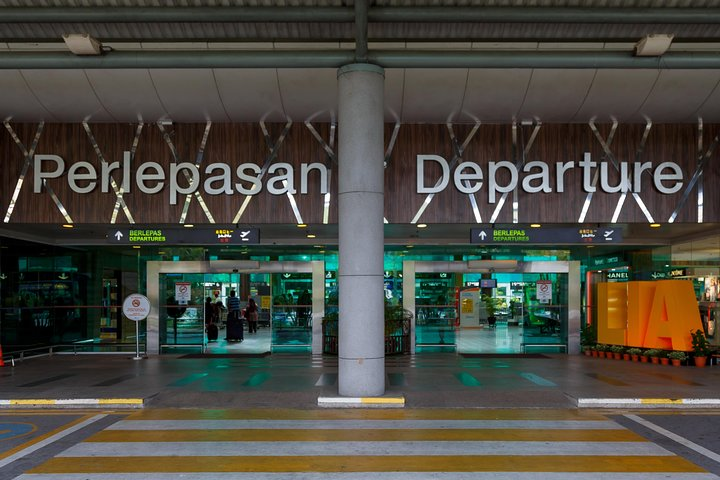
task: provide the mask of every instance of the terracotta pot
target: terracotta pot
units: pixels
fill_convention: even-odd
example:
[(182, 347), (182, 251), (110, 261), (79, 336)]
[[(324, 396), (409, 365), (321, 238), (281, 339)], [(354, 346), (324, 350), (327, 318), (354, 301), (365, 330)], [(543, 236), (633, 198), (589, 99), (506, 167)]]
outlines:
[(671, 362), (673, 366), (681, 366), (681, 360), (677, 359), (671, 359)]
[(648, 357), (644, 355), (641, 355), (640, 358), (641, 363), (647, 363), (648, 361)]
[(613, 352), (613, 355), (614, 359), (619, 360), (623, 359), (622, 358), (622, 353), (619, 353)]
[(591, 356), (591, 351), (586, 349), (587, 350), (584, 350), (585, 357), (586, 356)]
[(638, 362), (639, 360), (639, 355), (631, 355), (631, 358), (633, 362)]
[(591, 353), (592, 357), (598, 357), (598, 352), (597, 350), (593, 350)]
[(629, 361), (631, 357), (630, 358), (630, 354), (626, 353), (624, 353), (623, 356), (623, 360), (628, 361)]
[(659, 364), (660, 359), (657, 357), (651, 357), (651, 362), (654, 364)]
[(599, 358), (605, 358), (606, 354), (606, 352), (602, 351), (600, 351), (598, 352)]
[(670, 359), (666, 357), (661, 357), (660, 359), (660, 363), (663, 365), (669, 365), (669, 361)]
[(705, 367), (707, 361), (707, 357), (694, 357), (695, 366), (698, 367)]

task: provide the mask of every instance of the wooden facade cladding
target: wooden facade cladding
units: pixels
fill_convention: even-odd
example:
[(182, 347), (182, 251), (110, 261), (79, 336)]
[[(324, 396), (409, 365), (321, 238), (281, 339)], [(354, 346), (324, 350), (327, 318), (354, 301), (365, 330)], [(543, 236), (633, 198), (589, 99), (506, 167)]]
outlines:
[[(528, 193), (518, 188), (516, 198), (510, 192), (503, 207), (497, 212), (494, 223), (513, 223), (513, 201), (517, 201), (518, 223), (577, 223), (587, 195), (583, 188), (583, 172), (577, 165), (588, 151), (595, 162), (610, 161), (589, 124), (541, 124), (531, 145), (533, 125), (517, 125), (513, 136), (513, 125), (480, 125), (463, 150), (462, 161), (478, 163), (487, 180), (488, 162), (509, 161), (516, 164), (523, 161), (522, 152), (527, 149), (524, 162), (539, 161), (550, 164), (554, 189), (556, 162), (575, 162), (576, 168), (565, 173), (565, 192)], [(211, 124), (199, 170), (211, 163), (227, 163), (233, 172), (240, 163), (264, 164), (282, 162), (293, 165), (298, 190), (301, 164), (322, 163), (329, 169), (330, 202), (329, 223), (337, 223), (337, 165), (304, 123), (294, 123), (280, 144), (279, 140), (286, 124), (267, 124), (267, 139), (260, 124)], [(650, 173), (642, 174), (642, 190), (638, 195), (655, 221), (665, 223), (676, 209), (699, 163), (720, 133), (720, 125), (705, 125), (702, 129), (702, 152), (698, 147), (699, 128), (693, 124), (653, 124), (643, 145), (644, 124), (619, 124), (609, 146), (616, 162), (675, 162), (683, 169), (684, 185), (678, 193), (662, 194), (654, 187)], [(386, 166), (385, 183), (385, 216), (389, 223), (411, 223), (429, 195), (416, 192), (416, 155), (439, 155), (451, 163), (455, 155), (453, 136), (460, 146), (473, 131), (473, 125), (401, 125)], [(159, 194), (140, 193), (134, 181), (135, 167), (146, 162), (158, 162), (167, 173), (174, 159), (171, 143), (180, 162), (197, 163), (206, 124), (179, 124), (162, 127), (168, 135), (166, 140), (159, 125), (145, 124), (142, 130), (132, 166), (131, 191), (122, 196), (136, 224), (179, 223), (185, 206), (185, 195), (179, 195), (177, 205), (170, 205), (167, 185)], [(238, 221), (243, 224), (290, 223), (322, 223), (325, 197), (320, 191), (318, 173), (311, 173), (308, 194), (293, 196), (299, 218), (288, 195), (272, 195), (264, 189), (250, 200)], [(61, 156), (68, 169), (73, 162), (88, 161), (100, 171), (100, 161), (83, 124), (45, 124), (33, 153)], [(7, 219), (11, 200), (25, 166), (25, 153), (12, 137), (11, 130), (27, 151), (31, 150), (38, 124), (7, 124), (0, 136), (3, 169), (0, 184), (0, 213)], [(114, 192), (102, 193), (99, 188), (82, 195), (71, 190), (65, 176), (46, 181), (74, 223), (109, 224), (117, 198)], [(33, 167), (31, 162), (8, 223), (63, 223), (67, 221), (47, 190), (33, 194)], [(428, 223), (478, 223), (469, 195), (455, 189), (451, 176), (449, 187), (434, 195), (417, 221)], [(132, 150), (137, 124), (93, 124), (89, 127), (106, 162), (122, 162), (123, 152)], [(703, 222), (720, 222), (720, 176), (719, 147), (710, 151), (700, 179), (704, 189)], [(198, 190), (216, 224), (231, 224), (246, 200), (245, 194), (210, 195)], [(594, 192), (584, 223), (605, 223), (611, 220), (622, 194)], [(633, 195), (627, 195), (617, 220), (621, 223), (649, 222)], [(489, 223), (498, 205), (489, 203), (487, 181), (475, 195), (480, 223)], [(698, 189), (692, 188), (675, 222), (698, 222)], [(197, 195), (193, 195), (184, 221), (203, 225), (211, 222), (201, 206)], [(433, 186), (439, 177), (439, 169), (429, 162), (424, 183)], [(330, 145), (330, 124), (315, 124), (319, 136)], [(613, 125), (597, 125), (599, 137), (607, 140)], [(611, 165), (610, 185), (619, 184), (617, 169)], [(497, 178), (500, 185), (507, 184), (508, 173), (501, 169)], [(121, 208), (116, 221), (120, 224), (130, 223)], [(395, 125), (386, 125), (385, 142), (389, 142)], [(113, 177), (120, 185), (122, 170), (115, 170)], [(276, 156), (271, 157), (272, 147), (277, 145)], [(179, 184), (187, 185), (184, 176)]]

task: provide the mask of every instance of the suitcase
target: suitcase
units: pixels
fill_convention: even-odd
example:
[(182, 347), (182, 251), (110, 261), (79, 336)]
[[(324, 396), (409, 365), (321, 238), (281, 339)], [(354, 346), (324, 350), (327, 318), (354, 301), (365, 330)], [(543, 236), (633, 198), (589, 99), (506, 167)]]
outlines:
[(241, 319), (235, 314), (228, 315), (226, 330), (226, 340), (229, 342), (238, 342), (243, 341), (243, 324)]
[(218, 327), (215, 323), (212, 323), (208, 324), (206, 329), (207, 333), (208, 342), (210, 342), (217, 341), (219, 332)]

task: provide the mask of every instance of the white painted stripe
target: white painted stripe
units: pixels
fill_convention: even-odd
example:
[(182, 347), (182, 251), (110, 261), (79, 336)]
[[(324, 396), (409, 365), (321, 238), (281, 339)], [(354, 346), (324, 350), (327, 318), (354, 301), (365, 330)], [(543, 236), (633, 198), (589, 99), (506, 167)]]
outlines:
[(629, 419), (668, 438), (714, 461), (720, 463), (720, 455), (693, 442), (683, 437), (661, 427), (636, 415), (630, 414), (625, 414), (624, 417)]
[(631, 473), (627, 472), (614, 473), (582, 472), (574, 473), (552, 472), (387, 472), (373, 472), (370, 477), (367, 472), (285, 472), (277, 473), (255, 472), (198, 472), (188, 473), (184, 473), (99, 474), (26, 474), (19, 476), (14, 480), (76, 480), (80, 478), (87, 480), (175, 480), (179, 478), (185, 480), (369, 480), (437, 480), (506, 480), (510, 478), (514, 480), (586, 480), (657, 480), (661, 479), (684, 480), (717, 480), (718, 476), (708, 473), (654, 472)]
[(0, 461), (0, 468), (5, 466), (38, 450), (48, 445), (89, 425), (106, 417), (106, 414), (99, 414), (59, 432), (45, 439), (15, 453), (1, 460)]
[(111, 405), (142, 405), (145, 401), (141, 398), (74, 398), (70, 399), (4, 399), (0, 400), (0, 406), (29, 406), (33, 405), (50, 406), (95, 406), (100, 405), (104, 406)]
[(216, 419), (200, 420), (126, 420), (115, 423), (107, 428), (111, 430), (197, 430), (276, 429), (439, 429), (520, 429), (581, 430), (592, 429), (615, 430), (625, 429), (613, 421), (605, 420), (265, 420), (241, 419), (231, 420)]
[(679, 405), (712, 407), (713, 408), (720, 406), (720, 399), (716, 398), (702, 399), (694, 398), (682, 399), (660, 398), (578, 398), (577, 403), (579, 408), (589, 406), (595, 407), (599, 406), (612, 407), (638, 406), (641, 407), (675, 407)]
[(225, 456), (264, 456), (271, 455), (275, 457), (292, 456), (347, 456), (350, 451), (353, 456), (418, 456), (469, 455), (570, 456), (574, 455), (591, 456), (675, 456), (670, 452), (650, 442), (607, 442), (499, 441), (340, 441), (333, 442), (317, 441), (260, 441), (242, 442), (214, 441), (210, 442), (84, 442), (71, 447), (57, 456), (66, 457), (133, 457), (142, 456), (165, 457), (180, 456), (184, 457)]

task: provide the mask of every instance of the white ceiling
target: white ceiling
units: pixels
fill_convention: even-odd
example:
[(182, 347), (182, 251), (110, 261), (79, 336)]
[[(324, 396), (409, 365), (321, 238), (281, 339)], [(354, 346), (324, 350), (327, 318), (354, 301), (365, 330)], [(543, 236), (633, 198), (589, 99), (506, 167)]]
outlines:
[[(0, 70), (0, 114), (4, 120), (15, 122), (154, 122), (165, 119), (177, 122), (282, 122), (286, 120), (331, 122), (336, 120), (337, 104), (336, 69), (94, 69), (90, 70)], [(499, 123), (536, 119), (546, 123), (586, 122), (594, 118), (603, 123), (615, 119), (620, 122), (695, 123), (700, 118), (707, 123), (720, 122), (720, 70), (681, 70), (507, 69), (387, 69), (385, 83), (386, 122), (419, 123), (471, 122)]]

